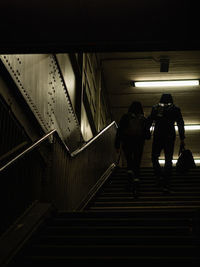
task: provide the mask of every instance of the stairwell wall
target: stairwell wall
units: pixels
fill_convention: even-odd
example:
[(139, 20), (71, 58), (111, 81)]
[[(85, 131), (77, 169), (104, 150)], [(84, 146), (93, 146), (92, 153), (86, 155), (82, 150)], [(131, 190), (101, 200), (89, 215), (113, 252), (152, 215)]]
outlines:
[[(18, 174), (17, 168), (13, 167), (13, 174), (19, 178), (16, 182), (19, 186), (14, 188), (18, 191), (17, 194), (31, 196), (26, 206), (23, 204), (19, 209), (22, 213), (24, 208), (35, 200), (44, 201), (52, 201), (58, 209), (70, 210), (79, 205), (82, 200), (95, 184), (101, 176), (115, 159), (113, 140), (115, 130), (114, 128), (80, 154), (72, 159), (66, 151), (65, 145), (69, 146), (72, 151), (80, 146), (106, 126), (108, 125), (111, 120), (105, 94), (105, 89), (102, 84), (100, 70), (96, 56), (92, 55), (82, 55), (87, 59), (82, 66), (81, 77), (81, 81), (77, 82), (77, 75), (72, 73), (74, 70), (73, 66), (68, 63), (68, 68), (70, 65), (70, 72), (67, 67), (64, 71), (55, 55), (47, 54), (21, 55), (0, 55), (2, 80), (0, 87), (0, 94), (9, 107), (10, 112), (14, 114), (20, 125), (27, 135), (29, 143), (36, 140), (51, 129), (56, 128), (59, 136), (53, 144), (47, 142), (47, 148), (38, 150), (36, 154), (36, 160), (31, 164), (32, 157), (30, 156), (28, 165), (24, 162), (19, 169), (22, 170)], [(77, 118), (76, 113), (76, 91), (81, 91), (80, 97), (81, 105), (85, 107), (85, 117)], [(85, 123), (92, 129), (91, 125), (95, 126), (94, 132), (85, 140), (81, 126)], [(2, 136), (8, 138), (8, 143), (11, 144), (12, 138), (16, 137), (14, 133)], [(42, 164), (38, 163), (38, 168), (36, 169), (38, 158), (37, 153), (40, 152)], [(20, 186), (19, 181), (24, 181), (27, 187)], [(9, 145), (4, 152), (6, 153), (13, 148)], [(4, 176), (7, 181), (9, 189), (9, 183), (12, 184), (12, 179), (8, 179)], [(74, 82), (70, 84), (70, 75), (73, 76)], [(5, 194), (9, 196), (11, 191), (5, 191)], [(86, 97), (87, 101), (83, 101), (83, 93)], [(27, 171), (23, 171), (24, 163)], [(69, 93), (68, 89), (69, 83), (71, 87)], [(8, 212), (5, 205), (5, 214)], [(86, 83), (88, 91), (86, 93)], [(27, 173), (31, 171), (31, 176)], [(13, 205), (12, 201), (8, 204)], [(8, 224), (13, 222), (9, 220)]]

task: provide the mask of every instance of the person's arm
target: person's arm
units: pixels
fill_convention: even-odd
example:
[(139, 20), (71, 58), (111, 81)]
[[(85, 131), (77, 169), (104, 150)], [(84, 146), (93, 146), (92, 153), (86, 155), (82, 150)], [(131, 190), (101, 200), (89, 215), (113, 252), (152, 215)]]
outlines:
[(154, 119), (154, 112), (155, 114), (154, 109), (153, 107), (150, 114), (147, 118), (147, 129), (151, 130), (150, 129), (153, 123)]
[(120, 148), (121, 140), (121, 136), (122, 130), (124, 127), (126, 120), (127, 116), (125, 115), (123, 115), (120, 120), (118, 126), (115, 138), (115, 147), (117, 151), (118, 152)]
[(150, 140), (151, 138), (151, 133), (150, 128), (148, 124), (148, 120), (149, 119), (145, 118), (145, 138), (146, 140)]

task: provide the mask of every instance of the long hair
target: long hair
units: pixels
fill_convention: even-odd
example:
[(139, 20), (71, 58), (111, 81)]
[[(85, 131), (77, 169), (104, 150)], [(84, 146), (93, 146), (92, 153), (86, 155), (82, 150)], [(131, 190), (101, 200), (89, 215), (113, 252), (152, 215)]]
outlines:
[(128, 110), (128, 112), (136, 114), (144, 114), (143, 109), (141, 102), (137, 101), (133, 101)]

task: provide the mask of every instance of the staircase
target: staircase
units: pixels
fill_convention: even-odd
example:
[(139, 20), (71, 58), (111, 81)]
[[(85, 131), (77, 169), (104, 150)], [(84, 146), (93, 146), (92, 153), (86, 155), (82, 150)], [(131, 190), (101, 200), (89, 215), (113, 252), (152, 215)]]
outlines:
[(80, 266), (84, 264), (91, 266), (101, 266), (105, 263), (132, 264), (142, 264), (145, 266), (151, 264), (159, 264), (159, 266), (169, 266), (170, 263), (189, 264), (196, 267), (200, 262), (199, 210), (200, 206), (200, 169), (197, 168), (184, 175), (177, 174), (173, 169), (173, 177), (171, 183), (171, 192), (167, 194), (162, 191), (155, 183), (152, 168), (143, 168), (141, 171), (141, 180), (138, 194), (136, 197), (127, 187), (128, 176), (125, 169), (117, 167), (83, 211), (73, 212), (59, 212), (47, 221), (46, 224), (37, 231), (21, 252), (15, 258), (10, 264), (10, 266), (37, 266), (40, 264), (46, 264), (46, 266)]

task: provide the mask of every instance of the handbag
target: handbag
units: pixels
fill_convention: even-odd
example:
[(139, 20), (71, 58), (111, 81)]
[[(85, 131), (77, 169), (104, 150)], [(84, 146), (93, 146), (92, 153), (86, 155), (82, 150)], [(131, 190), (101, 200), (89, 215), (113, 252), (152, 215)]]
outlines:
[(181, 147), (181, 145), (179, 151), (179, 156), (176, 165), (176, 171), (180, 173), (184, 173), (193, 168), (196, 168), (196, 166), (192, 153), (190, 149), (185, 149), (185, 147)]

